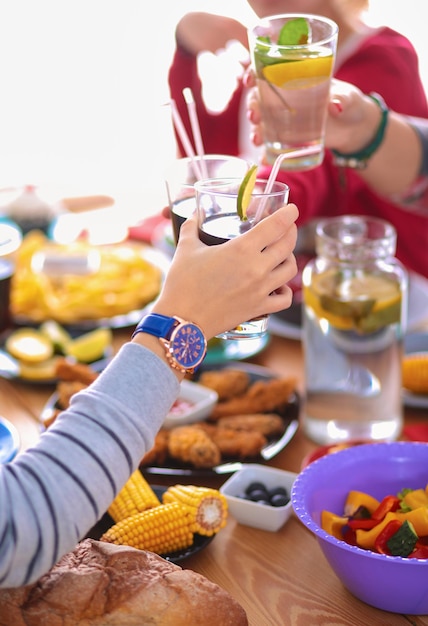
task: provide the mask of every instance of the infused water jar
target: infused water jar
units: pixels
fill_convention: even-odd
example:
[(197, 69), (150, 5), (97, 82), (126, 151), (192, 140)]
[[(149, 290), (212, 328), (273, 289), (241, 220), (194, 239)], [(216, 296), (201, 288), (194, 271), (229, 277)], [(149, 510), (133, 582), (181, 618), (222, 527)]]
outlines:
[(393, 441), (400, 436), (403, 424), (403, 410), (401, 394), (401, 369), (403, 336), (406, 324), (408, 283), (406, 271), (395, 257), (396, 243), (396, 230), (387, 222), (371, 217), (347, 215), (319, 221), (316, 228), (316, 257), (307, 264), (303, 271), (303, 339), (306, 387), (302, 420), (303, 428), (308, 437), (322, 445), (353, 441)]

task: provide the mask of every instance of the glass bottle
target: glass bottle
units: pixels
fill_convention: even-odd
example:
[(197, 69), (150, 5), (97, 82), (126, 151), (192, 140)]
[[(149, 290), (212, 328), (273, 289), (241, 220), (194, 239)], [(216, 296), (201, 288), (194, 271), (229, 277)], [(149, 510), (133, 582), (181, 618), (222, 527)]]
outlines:
[(309, 262), (303, 271), (303, 339), (306, 386), (303, 427), (309, 438), (322, 445), (350, 441), (386, 441), (398, 439), (403, 423), (403, 411), (401, 393), (402, 342), (407, 313), (407, 272), (395, 257), (396, 243), (396, 231), (390, 223), (375, 218), (349, 215), (321, 220), (316, 227), (316, 258)]

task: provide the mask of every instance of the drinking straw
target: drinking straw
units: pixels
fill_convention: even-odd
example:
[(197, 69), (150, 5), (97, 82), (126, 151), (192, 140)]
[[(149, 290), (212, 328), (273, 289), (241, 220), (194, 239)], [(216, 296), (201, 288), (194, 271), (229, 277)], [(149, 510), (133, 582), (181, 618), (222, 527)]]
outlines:
[(186, 130), (180, 115), (175, 101), (171, 98), (170, 103), (172, 116), (175, 127), (180, 138), (187, 156), (191, 160), (191, 164), (197, 181), (202, 178), (201, 172), (195, 158), (195, 153), (192, 146)]
[(187, 106), (192, 130), (197, 153), (200, 159), (201, 170), (204, 178), (208, 178), (208, 174), (205, 161), (204, 160), (204, 149), (201, 132), (194, 99), (192, 91), (190, 88), (184, 88), (182, 92)]
[[(272, 192), (273, 185), (277, 176), (282, 162), (288, 158), (296, 158), (313, 154), (319, 152), (319, 146), (310, 146), (310, 147), (294, 150), (280, 154), (276, 159), (273, 166), (264, 190), (264, 194), (268, 194)], [(254, 224), (258, 223), (262, 217), (267, 199), (266, 197), (260, 204), (254, 219)]]
[(276, 159), (273, 166), (266, 185), (264, 193), (271, 193), (274, 182), (278, 174), (281, 164), (285, 159), (290, 158), (297, 158), (314, 154), (319, 152), (319, 146), (310, 146), (310, 147), (294, 150), (280, 154)]

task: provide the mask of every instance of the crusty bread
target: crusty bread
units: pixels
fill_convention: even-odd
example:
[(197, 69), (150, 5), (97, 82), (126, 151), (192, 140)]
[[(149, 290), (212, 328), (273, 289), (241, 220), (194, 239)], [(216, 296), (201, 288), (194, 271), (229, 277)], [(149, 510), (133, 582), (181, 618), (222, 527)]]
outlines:
[(172, 563), (152, 553), (92, 540), (86, 539), (67, 555), (35, 584), (15, 589), (0, 590), (0, 626), (209, 626), (248, 626), (248, 621), (244, 610), (227, 592), (201, 575)]

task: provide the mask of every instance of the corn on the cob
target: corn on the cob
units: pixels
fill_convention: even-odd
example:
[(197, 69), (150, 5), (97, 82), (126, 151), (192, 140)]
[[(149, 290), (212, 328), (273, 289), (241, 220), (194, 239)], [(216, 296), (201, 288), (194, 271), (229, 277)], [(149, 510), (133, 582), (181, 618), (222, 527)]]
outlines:
[(421, 353), (423, 352), (405, 356), (402, 363), (402, 383), (405, 388), (414, 393), (419, 394), (428, 394), (428, 353)]
[(155, 507), (122, 520), (108, 529), (101, 537), (101, 541), (122, 545), (126, 545), (163, 555), (183, 549), (192, 545), (194, 539), (191, 527), (190, 511), (177, 502)]
[(216, 533), (226, 525), (228, 509), (226, 497), (215, 489), (190, 485), (176, 485), (168, 488), (161, 498), (164, 503), (177, 502), (186, 507), (190, 513), (192, 521), (192, 530), (196, 533), (207, 536), (211, 536)]
[(143, 511), (160, 505), (161, 503), (155, 493), (145, 479), (140, 471), (136, 470), (131, 476), (108, 508), (108, 512), (115, 522), (117, 522)]

